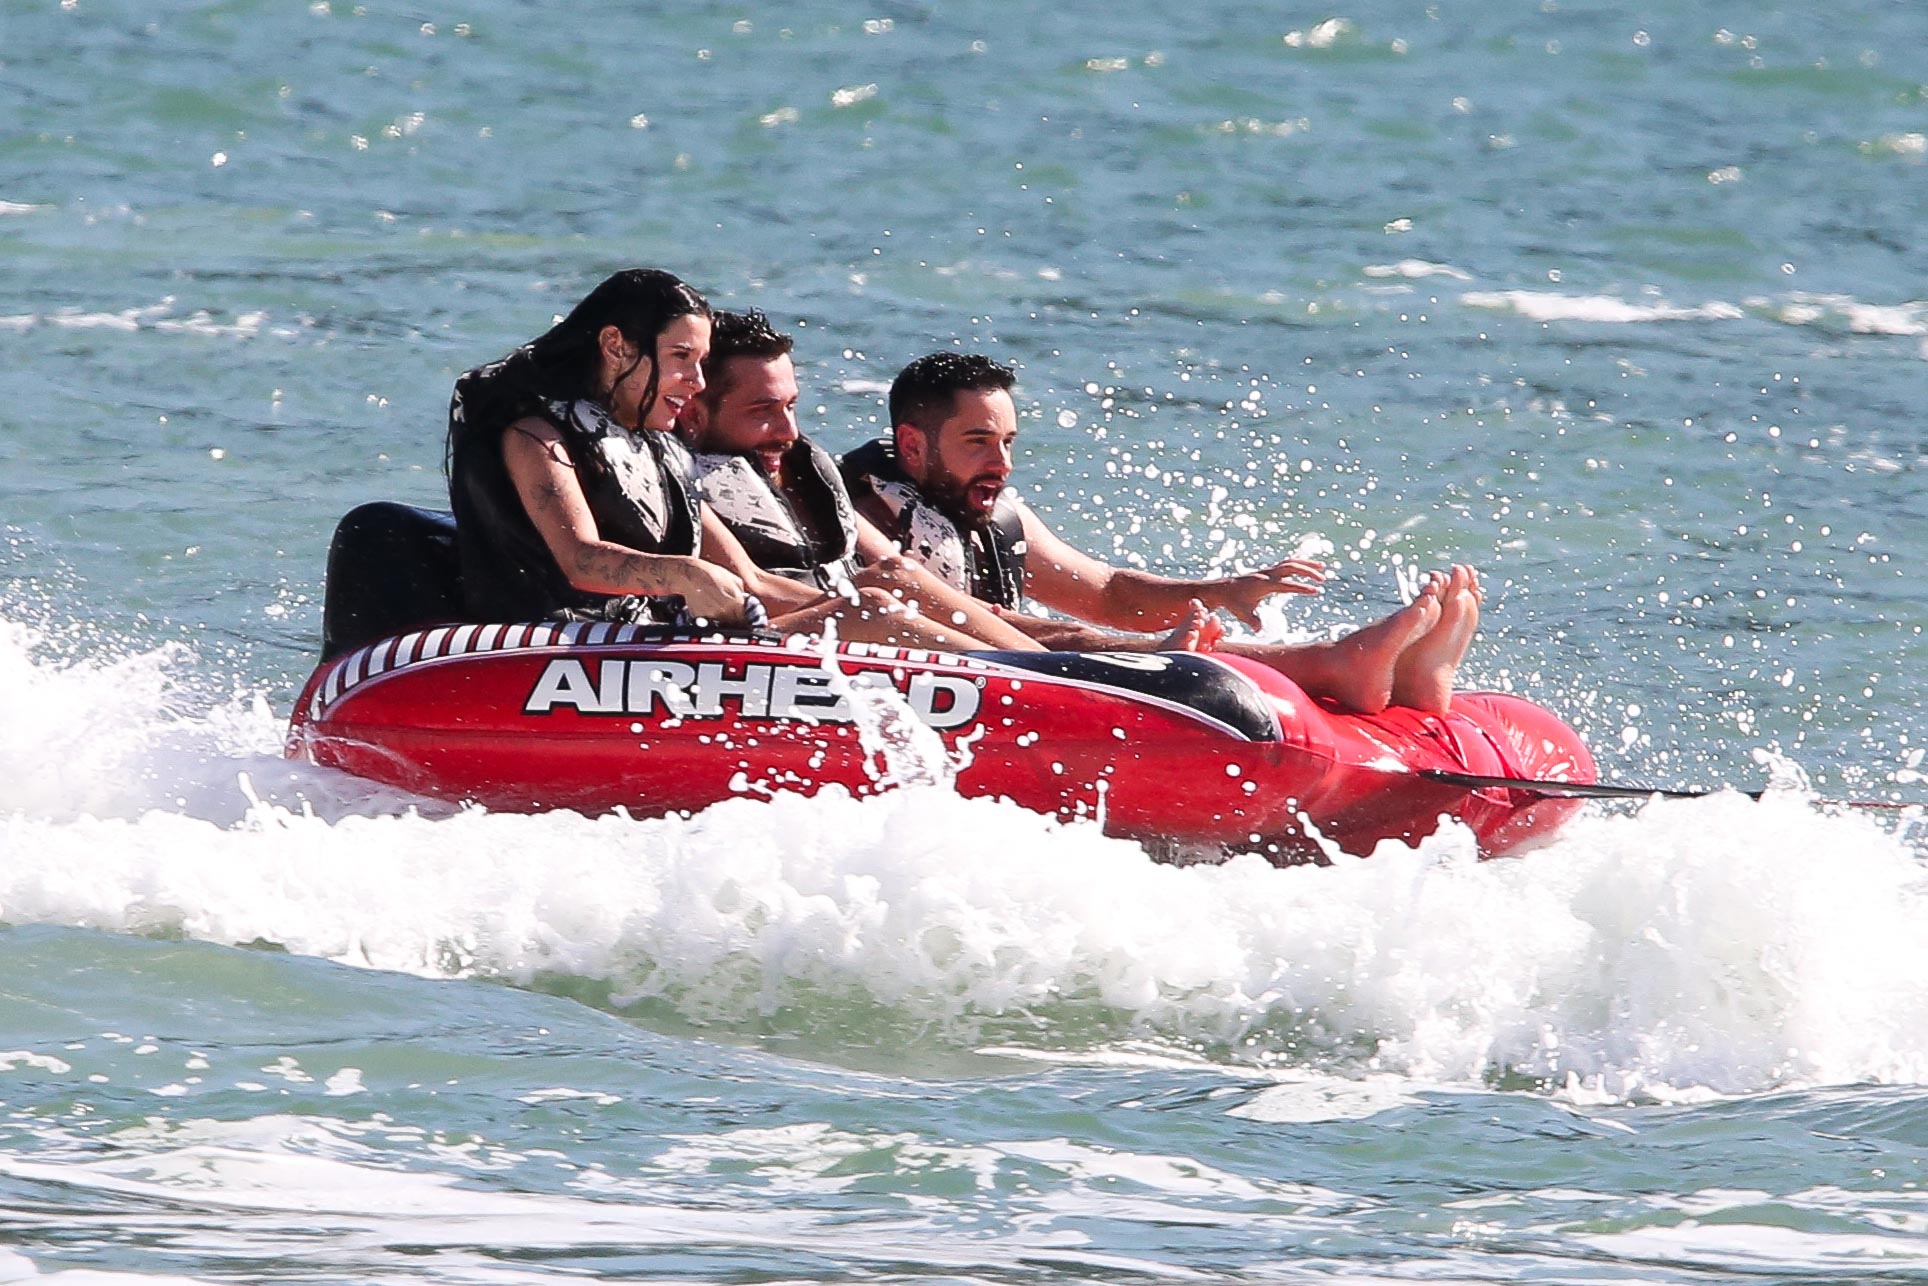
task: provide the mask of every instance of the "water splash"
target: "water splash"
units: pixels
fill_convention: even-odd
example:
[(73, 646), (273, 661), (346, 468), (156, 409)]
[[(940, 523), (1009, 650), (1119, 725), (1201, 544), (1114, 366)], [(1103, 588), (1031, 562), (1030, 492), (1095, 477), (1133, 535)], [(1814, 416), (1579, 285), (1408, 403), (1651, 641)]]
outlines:
[(832, 622), (816, 645), (821, 668), (827, 677), (827, 688), (847, 702), (866, 755), (866, 766), (873, 781), (885, 789), (906, 786), (950, 786), (962, 765), (950, 755), (937, 732), (919, 719), (885, 674), (870, 671), (856, 676), (846, 675), (837, 663), (837, 639)]
[[(1463, 828), (1315, 868), (1280, 870), (1249, 854), (1217, 866), (1170, 867), (1088, 823), (1061, 824), (1000, 801), (959, 798), (940, 744), (886, 693), (853, 689), (886, 792), (730, 800), (691, 818), (414, 810), (394, 793), (277, 758), (278, 722), (253, 698), (194, 709), (175, 673), (194, 659), (173, 647), (96, 664), (40, 659), (19, 628), (0, 634), (0, 676), (14, 695), (0, 739), (9, 785), (0, 828), (0, 919), (231, 944), (270, 943), (298, 954), (433, 977), (480, 977), (564, 992), (647, 1019), (804, 1043), (837, 1032), (824, 1054), (997, 1046), (1071, 1052), (1141, 1042), (1246, 1066), (1457, 1084), (1503, 1084), (1622, 1099), (1815, 1083), (1928, 1081), (1928, 940), (1920, 932), (1928, 879), (1909, 827), (1821, 808), (1793, 782), (1758, 802), (1734, 794), (1586, 814), (1554, 844), (1522, 860), (1480, 863)], [(65, 737), (59, 770), (40, 765), (52, 735)]]

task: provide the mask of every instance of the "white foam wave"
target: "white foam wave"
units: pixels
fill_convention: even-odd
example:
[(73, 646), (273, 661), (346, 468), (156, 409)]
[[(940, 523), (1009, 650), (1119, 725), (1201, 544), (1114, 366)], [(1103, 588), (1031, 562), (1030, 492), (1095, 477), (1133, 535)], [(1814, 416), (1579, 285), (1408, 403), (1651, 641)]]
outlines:
[(376, 792), (327, 773), (288, 763), (281, 757), (285, 720), (257, 693), (236, 693), (214, 700), (192, 688), (196, 657), (181, 645), (70, 657), (55, 656), (50, 639), (32, 627), (0, 619), (0, 814), (59, 821), (85, 816), (134, 818), (157, 808), (227, 826), (242, 820), (259, 796), (332, 814), (371, 807), (403, 808), (412, 797)]
[[(1919, 1230), (1901, 1225), (1884, 1211), (1878, 1223), (1894, 1228), (1891, 1232), (1841, 1231), (1836, 1216), (1807, 1215), (1820, 1228), (1774, 1226), (1760, 1209), (1769, 1199), (1766, 1193), (1745, 1193), (1706, 1214), (1716, 1218), (1686, 1218), (1672, 1224), (1604, 1234), (1582, 1233), (1575, 1240), (1615, 1260), (1666, 1264), (1736, 1274), (1757, 1272), (1784, 1278), (1797, 1274), (1852, 1280), (1877, 1280), (1917, 1274), (1928, 1268), (1928, 1255), (1922, 1251)], [(1861, 1228), (1872, 1222), (1860, 1208), (1854, 1213)], [(1782, 1201), (1796, 1212), (1805, 1213), (1800, 1201)]]
[(1928, 156), (1928, 134), (1912, 132), (1886, 133), (1871, 142), (1862, 144), (1862, 150), (1870, 154), (1880, 153), (1905, 157), (1913, 159)]
[[(892, 1171), (958, 1172), (989, 1188), (1014, 1161), (1053, 1171), (1121, 1216), (1176, 1220), (1201, 1197), (1250, 1196), (1325, 1210), (1342, 1208), (1346, 1199), (1285, 1181), (1251, 1181), (1189, 1161), (1051, 1140), (970, 1147), (925, 1144), (912, 1134), (846, 1131), (815, 1123), (684, 1138), (630, 1173), (562, 1161), (552, 1148), (523, 1152), (489, 1139), (423, 1145), (421, 1131), (378, 1116), (367, 1123), (268, 1114), (237, 1122), (157, 1119), (113, 1131), (111, 1153), (89, 1148), (54, 1160), (0, 1155), (0, 1176), (36, 1183), (72, 1201), (114, 1205), (116, 1235), (131, 1240), (147, 1234), (183, 1245), (212, 1273), (259, 1261), (262, 1244), (301, 1243), (305, 1265), (332, 1279), (393, 1280), (395, 1246), (417, 1251), (412, 1281), (548, 1281), (553, 1274), (503, 1270), (504, 1253), (521, 1260), (619, 1251), (632, 1256), (695, 1246), (779, 1260), (796, 1254), (850, 1265), (859, 1276), (912, 1263), (945, 1276), (1004, 1279), (1047, 1256), (1092, 1275), (1195, 1276), (1149, 1260), (1094, 1248), (1045, 1221), (957, 1239), (947, 1210), (907, 1202), (896, 1214), (867, 1218), (862, 1236), (853, 1238), (847, 1210), (783, 1202), (783, 1195), (844, 1191), (862, 1184), (861, 1164), (887, 1158)], [(748, 1198), (734, 1199), (711, 1185), (692, 1201), (684, 1184), (718, 1170), (755, 1177)], [(71, 1283), (188, 1281), (147, 1274), (55, 1274)], [(26, 1259), (0, 1251), (0, 1281), (41, 1280)], [(502, 1175), (526, 1165), (543, 1170), (542, 1192), (503, 1186)], [(1114, 1192), (1120, 1176), (1132, 1182), (1129, 1194)], [(437, 1168), (421, 1168), (425, 1150)]]
[(1446, 277), (1454, 280), (1465, 281), (1473, 280), (1471, 274), (1450, 265), (1413, 259), (1406, 259), (1393, 264), (1367, 265), (1363, 270), (1365, 276), (1376, 278), (1388, 278), (1421, 279), (1433, 277)]
[(1617, 324), (1690, 320), (1733, 320), (1745, 315), (1736, 305), (1715, 301), (1696, 306), (1680, 306), (1663, 302), (1634, 303), (1608, 296), (1567, 294), (1522, 290), (1490, 292), (1466, 292), (1460, 299), (1469, 307), (1515, 312), (1534, 321), (1572, 321)]
[(1856, 334), (1906, 336), (1928, 335), (1928, 302), (1914, 301), (1891, 305), (1867, 304), (1848, 296), (1796, 294), (1779, 304), (1761, 303), (1775, 318), (1792, 325), (1836, 325)]
[[(1912, 301), (1895, 304), (1870, 304), (1849, 296), (1794, 293), (1784, 298), (1750, 297), (1744, 307), (1716, 300), (1692, 307), (1660, 301), (1632, 302), (1608, 296), (1513, 290), (1464, 292), (1459, 298), (1468, 307), (1510, 312), (1540, 322), (1566, 321), (1617, 324), (1705, 320), (1714, 321), (1735, 320), (1751, 314), (1791, 325), (1825, 327), (1853, 334), (1912, 337), (1928, 335), (1928, 302)], [(1402, 265), (1367, 267), (1367, 275), (1384, 277), (1421, 275)]]
[(689, 820), (492, 816), (321, 819), (265, 804), (234, 829), (162, 811), (131, 821), (7, 822), (0, 918), (239, 943), (267, 940), (304, 954), (434, 976), (483, 975), (529, 985), (554, 974), (606, 982), (617, 1004), (664, 1004), (688, 1020), (727, 1028), (810, 1027), (823, 1010), (956, 1043), (1063, 1044), (1147, 1036), (1213, 1045), (1231, 1056), (1477, 1085), (1500, 1075), (1538, 1077), (1596, 1097), (1659, 1096), (1697, 1085), (1730, 1092), (1791, 1083), (1928, 1082), (1928, 943), (1920, 931), (1924, 872), (1903, 841), (1864, 819), (1824, 815), (1795, 797), (1722, 797), (1583, 821), (1565, 841), (1521, 861), (1475, 863), (1463, 830), (1327, 868), (1277, 870), (1250, 855), (1218, 867), (1164, 867), (1088, 826), (1061, 827), (1011, 806), (923, 786), (861, 801), (842, 796), (730, 801)]
[(30, 1257), (12, 1250), (0, 1249), (0, 1286), (12, 1286), (16, 1283), (31, 1283), (35, 1286), (199, 1286), (219, 1280), (215, 1278), (193, 1278), (170, 1273), (156, 1273), (85, 1268), (64, 1269), (42, 1272)]
[[(156, 304), (110, 311), (88, 311), (76, 308), (65, 308), (46, 313), (0, 315), (0, 329), (23, 331), (42, 325), (64, 329), (136, 331), (148, 330), (163, 333), (182, 333), (216, 337), (254, 338), (267, 329), (268, 313), (260, 311), (243, 312), (224, 322), (205, 310), (196, 310), (183, 316), (175, 315), (176, 299), (169, 295)], [(270, 333), (285, 336), (297, 333), (289, 327), (276, 327)]]
[(679, 1209), (619, 1180), (605, 1180), (602, 1188), (626, 1188), (623, 1202), (600, 1202), (586, 1195), (488, 1191), (462, 1186), (463, 1171), (501, 1170), (523, 1159), (503, 1149), (441, 1149), (437, 1158), (454, 1172), (422, 1174), (384, 1166), (382, 1128), (264, 1114), (241, 1122), (193, 1121), (130, 1127), (116, 1132), (117, 1155), (97, 1160), (35, 1160), (0, 1156), (0, 1174), (136, 1201), (163, 1201), (188, 1217), (224, 1217), (257, 1237), (278, 1228), (305, 1230), (320, 1222), (337, 1234), (333, 1244), (353, 1263), (357, 1246), (378, 1235), (405, 1235), (410, 1244), (467, 1249), (488, 1246), (570, 1248), (608, 1244), (659, 1245), (702, 1235), (750, 1245), (809, 1235), (809, 1217), (769, 1210), (750, 1218), (747, 1213)]
[(898, 773), (911, 785), (875, 797), (732, 799), (690, 819), (413, 813), (402, 796), (278, 758), (279, 718), (254, 699), (198, 707), (171, 674), (183, 657), (171, 649), (100, 662), (39, 660), (25, 629), (11, 626), (0, 645), (0, 919), (237, 943), (267, 941), (310, 956), (431, 976), (591, 980), (613, 1002), (728, 1030), (817, 1030), (830, 1010), (853, 1041), (1090, 1050), (1149, 1040), (1252, 1062), (1351, 1076), (1385, 1073), (1454, 1086), (1535, 1077), (1579, 1101), (1852, 1081), (1928, 1082), (1928, 877), (1907, 828), (1823, 811), (1795, 794), (1714, 797), (1582, 818), (1552, 847), (1519, 860), (1478, 863), (1463, 829), (1324, 868), (1277, 870), (1251, 854), (1219, 866), (1172, 868), (1087, 824), (1063, 826), (1000, 801), (959, 799), (940, 774)]
[(1325, 1077), (1291, 1076), (1257, 1094), (1250, 1102), (1231, 1108), (1227, 1114), (1269, 1123), (1314, 1123), (1341, 1120), (1365, 1120), (1391, 1109), (1418, 1105), (1424, 1101), (1412, 1092), (1409, 1080), (1380, 1074), (1354, 1081)]

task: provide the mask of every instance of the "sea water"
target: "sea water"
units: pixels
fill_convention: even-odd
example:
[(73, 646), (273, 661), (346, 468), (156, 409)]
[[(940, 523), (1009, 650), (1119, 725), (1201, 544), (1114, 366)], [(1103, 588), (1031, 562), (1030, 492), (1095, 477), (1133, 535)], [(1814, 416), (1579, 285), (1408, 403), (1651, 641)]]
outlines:
[[(448, 6), (9, 0), (0, 6), (0, 1281), (1057, 1281), (1917, 1281), (1928, 1275), (1928, 836), (1918, 812), (1852, 806), (1924, 799), (1926, 558), (1928, 12), (1904, 3), (1242, 6), (919, 4)], [(737, 799), (690, 818), (488, 815), (391, 792), (282, 758), (287, 711), (316, 656), (326, 541), (338, 515), (367, 498), (440, 504), (443, 414), (452, 377), (543, 329), (611, 269), (670, 266), (725, 306), (761, 306), (795, 336), (808, 430), (839, 451), (883, 430), (882, 390), (902, 362), (937, 347), (983, 349), (1020, 368), (1020, 492), (1068, 539), (1112, 561), (1195, 576), (1313, 551), (1333, 566), (1324, 595), (1269, 605), (1267, 637), (1316, 636), (1389, 610), (1412, 569), (1473, 561), (1489, 591), (1466, 682), (1530, 695), (1577, 724), (1612, 782), (1772, 791), (1588, 808), (1550, 847), (1482, 863), (1461, 829), (1317, 867), (1158, 864), (1139, 846), (951, 791), (927, 751), (882, 796)]]

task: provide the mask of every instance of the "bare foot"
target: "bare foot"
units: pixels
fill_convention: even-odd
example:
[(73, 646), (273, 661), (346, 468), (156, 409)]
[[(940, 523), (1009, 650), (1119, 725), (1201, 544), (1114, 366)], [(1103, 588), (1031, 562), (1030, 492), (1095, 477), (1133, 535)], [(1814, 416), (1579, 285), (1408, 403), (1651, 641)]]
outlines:
[(1482, 595), (1476, 570), (1467, 565), (1454, 565), (1440, 596), (1441, 610), (1437, 624), (1413, 642), (1396, 660), (1391, 691), (1391, 703), (1441, 714), (1449, 708), (1457, 673), (1477, 628)]
[(1440, 596), (1448, 581), (1437, 575), (1424, 585), (1415, 601), (1387, 617), (1333, 642), (1301, 644), (1222, 643), (1218, 650), (1264, 662), (1299, 684), (1309, 695), (1328, 699), (1351, 711), (1376, 715), (1390, 703), (1398, 657), (1436, 626), (1443, 610)]
[(1197, 599), (1189, 600), (1186, 618), (1158, 644), (1157, 651), (1211, 652), (1224, 635), (1224, 624)]
[(1392, 702), (1399, 659), (1437, 626), (1444, 610), (1440, 595), (1423, 587), (1415, 601), (1389, 616), (1333, 643), (1331, 647), (1338, 673), (1321, 694), (1362, 713), (1378, 713)]

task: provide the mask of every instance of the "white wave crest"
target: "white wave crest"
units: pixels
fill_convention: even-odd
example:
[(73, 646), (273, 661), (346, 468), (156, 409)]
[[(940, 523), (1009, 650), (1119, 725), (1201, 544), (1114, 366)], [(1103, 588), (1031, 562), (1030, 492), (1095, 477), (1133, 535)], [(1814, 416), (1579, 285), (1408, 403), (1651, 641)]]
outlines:
[(556, 975), (602, 983), (616, 1006), (650, 1005), (721, 1029), (813, 1028), (829, 1008), (850, 1029), (881, 1022), (884, 1042), (908, 1028), (941, 1043), (1072, 1044), (1147, 1037), (1218, 1046), (1232, 1057), (1467, 1084), (1520, 1075), (1613, 1097), (1855, 1081), (1928, 1082), (1928, 940), (1920, 931), (1925, 875), (1904, 840), (1861, 818), (1826, 815), (1796, 796), (1721, 797), (1588, 820), (1551, 848), (1521, 860), (1477, 863), (1464, 830), (1324, 868), (1276, 869), (1250, 854), (1221, 866), (1169, 867), (1085, 824), (1062, 826), (998, 801), (961, 799), (942, 787), (911, 787), (861, 801), (841, 794), (729, 801), (688, 820), (486, 815), (325, 819), (265, 804), (235, 828), (158, 810), (135, 820), (6, 823), (0, 918), (242, 943), (266, 940), (303, 954), (432, 976), (489, 976), (529, 986)]
[(1433, 277), (1444, 277), (1461, 281), (1472, 281), (1471, 274), (1450, 265), (1412, 259), (1407, 259), (1396, 263), (1367, 265), (1363, 270), (1365, 276), (1376, 278), (1388, 278), (1421, 279)]
[(1494, 292), (1468, 292), (1460, 298), (1469, 307), (1515, 312), (1534, 321), (1574, 321), (1612, 324), (1696, 320), (1733, 320), (1745, 315), (1738, 306), (1722, 302), (1711, 302), (1697, 306), (1679, 306), (1662, 302), (1632, 303), (1608, 296), (1592, 295), (1577, 296), (1550, 292), (1514, 290)]
[(1928, 302), (1914, 301), (1890, 305), (1867, 304), (1849, 296), (1797, 294), (1778, 304), (1763, 304), (1777, 319), (1792, 325), (1835, 325), (1855, 334), (1899, 336), (1928, 336)]
[(1578, 1097), (1652, 1097), (1809, 1083), (1928, 1082), (1928, 877), (1908, 828), (1826, 811), (1794, 791), (1648, 805), (1637, 814), (1584, 816), (1553, 846), (1522, 859), (1479, 863), (1463, 828), (1326, 867), (1280, 870), (1249, 854), (1217, 866), (1168, 867), (1088, 824), (1063, 825), (1000, 801), (961, 799), (917, 747), (900, 747), (891, 775), (909, 785), (860, 800), (843, 793), (730, 800), (693, 817), (420, 815), (395, 793), (279, 758), (280, 719), (255, 698), (198, 707), (169, 674), (183, 656), (171, 648), (110, 661), (48, 661), (19, 625), (0, 632), (0, 920), (243, 944), (268, 941), (300, 954), (433, 977), (477, 976), (606, 996), (608, 1004), (735, 1032), (839, 1030), (839, 1040), (1076, 1050), (1150, 1039), (1237, 1060), (1351, 1076), (1389, 1074), (1454, 1085), (1529, 1078)]
[(225, 321), (200, 308), (185, 315), (175, 315), (176, 300), (170, 296), (155, 304), (110, 311), (88, 311), (77, 308), (63, 308), (45, 313), (8, 314), (0, 317), (0, 329), (24, 331), (39, 326), (81, 330), (152, 331), (159, 333), (181, 333), (215, 337), (251, 339), (267, 331), (283, 338), (297, 332), (288, 326), (269, 328), (266, 311), (247, 311)]

